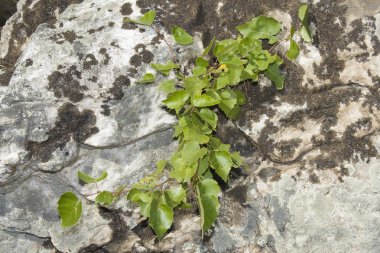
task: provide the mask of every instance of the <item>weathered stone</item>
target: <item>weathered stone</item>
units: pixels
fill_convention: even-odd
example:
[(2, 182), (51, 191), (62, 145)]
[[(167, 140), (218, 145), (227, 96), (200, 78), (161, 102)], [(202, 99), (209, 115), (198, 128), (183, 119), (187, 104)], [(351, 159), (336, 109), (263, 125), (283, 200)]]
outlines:
[[(188, 70), (193, 59), (214, 36), (221, 39), (236, 35), (235, 26), (247, 21), (254, 15), (267, 14), (280, 20), (284, 28), (282, 33), (285, 37), (292, 24), (298, 24), (297, 12), (300, 1), (292, 0), (282, 1), (268, 0), (237, 1), (167, 0), (148, 1), (70, 0), (65, 1), (19, 0), (18, 10), (2, 29), (0, 44), (0, 242), (0, 252), (272, 252), (378, 252), (380, 248), (380, 42), (380, 4), (375, 1), (340, 0), (336, 1), (324, 0), (310, 1), (310, 22), (314, 43), (301, 43), (301, 55), (293, 62), (286, 61), (283, 70), (286, 75), (285, 89), (278, 92), (267, 79), (261, 78), (258, 84), (244, 84), (241, 88), (249, 97), (238, 122), (230, 122), (221, 116), (217, 135), (247, 157), (248, 171), (235, 170), (221, 197), (220, 215), (213, 229), (202, 238), (196, 208), (177, 212), (173, 227), (160, 242), (132, 204), (122, 200), (104, 209), (92, 204), (97, 190), (114, 190), (120, 185), (129, 186), (154, 169), (154, 162), (169, 157), (177, 145), (172, 140), (174, 117), (161, 107), (162, 96), (155, 85), (139, 85), (135, 82), (147, 71), (153, 71), (148, 64), (154, 62), (165, 63), (170, 57), (169, 50), (153, 29), (122, 23), (123, 16), (138, 17), (149, 8), (157, 11), (157, 26), (171, 44), (175, 44), (167, 32), (176, 24), (195, 35), (193, 47), (173, 47), (184, 69)], [(78, 193), (84, 204), (84, 214), (78, 225), (71, 228), (60, 227), (56, 206), (59, 196), (66, 191)], [(105, 169), (108, 173), (107, 179), (95, 185), (81, 185), (76, 176), (79, 170), (96, 177)], [(277, 49), (280, 54), (284, 53), (288, 45), (284, 43)]]

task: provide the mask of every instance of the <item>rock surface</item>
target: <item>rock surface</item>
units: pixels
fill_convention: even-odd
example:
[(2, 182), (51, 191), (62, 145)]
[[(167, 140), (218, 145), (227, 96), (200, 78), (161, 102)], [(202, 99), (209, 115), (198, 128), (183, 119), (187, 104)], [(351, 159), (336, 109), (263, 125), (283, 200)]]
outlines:
[[(202, 240), (199, 229), (199, 218), (195, 212), (178, 211), (172, 231), (159, 243), (130, 203), (120, 201), (108, 209), (92, 206), (94, 186), (80, 185), (75, 176), (80, 169), (96, 177), (105, 168), (109, 174), (108, 179), (98, 184), (100, 190), (111, 190), (121, 184), (130, 185), (154, 168), (155, 161), (169, 156), (176, 146), (171, 137), (175, 118), (163, 109), (160, 103), (163, 97), (154, 86), (137, 85), (136, 81), (149, 69), (149, 62), (166, 62), (171, 55), (154, 30), (121, 23), (124, 16), (137, 17), (149, 9), (156, 10), (159, 30), (172, 42), (167, 33), (173, 25), (180, 25), (196, 37), (194, 45), (186, 48), (173, 48), (184, 66), (198, 54), (214, 35), (221, 39), (236, 35), (235, 26), (247, 21), (254, 15), (267, 14), (281, 21), (286, 32), (297, 19), (298, 1), (243, 1), (159, 0), (153, 1), (92, 0), (21, 0), (18, 4), (18, 11), (2, 29), (0, 44), (0, 224), (0, 252), (380, 252), (380, 2), (354, 0), (340, 1), (321, 0), (310, 2), (311, 24), (314, 40), (313, 44), (302, 44), (300, 57), (296, 61), (285, 63), (286, 82), (284, 91), (278, 91), (264, 78), (257, 84), (240, 86), (249, 98), (238, 122), (224, 121), (217, 134), (247, 158), (249, 171), (235, 171), (229, 184), (225, 186), (221, 202), (221, 214), (212, 232)], [(68, 189), (82, 196), (85, 212), (78, 226), (62, 229), (55, 207), (59, 196)]]

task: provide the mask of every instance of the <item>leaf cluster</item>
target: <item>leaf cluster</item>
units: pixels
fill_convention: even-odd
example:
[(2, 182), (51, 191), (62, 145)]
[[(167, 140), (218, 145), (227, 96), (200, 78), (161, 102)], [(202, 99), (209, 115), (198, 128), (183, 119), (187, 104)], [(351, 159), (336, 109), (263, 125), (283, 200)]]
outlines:
[[(181, 67), (174, 59), (164, 63), (152, 63), (151, 66), (157, 73), (146, 73), (136, 83), (143, 84), (155, 83), (157, 76), (161, 75), (164, 80), (160, 82), (158, 89), (167, 96), (162, 103), (176, 114), (178, 122), (174, 129), (174, 136), (178, 141), (178, 149), (169, 159), (157, 162), (155, 172), (146, 176), (128, 190), (127, 199), (139, 206), (141, 215), (148, 219), (150, 227), (154, 230), (158, 238), (162, 238), (172, 225), (175, 208), (189, 208), (195, 203), (188, 203), (189, 196), (196, 199), (196, 204), (200, 213), (202, 234), (210, 229), (219, 214), (219, 196), (221, 191), (216, 178), (228, 182), (231, 169), (244, 166), (243, 159), (238, 152), (232, 151), (230, 145), (224, 143), (214, 135), (218, 125), (218, 115), (222, 113), (231, 120), (236, 120), (239, 116), (241, 108), (246, 102), (246, 95), (236, 87), (243, 82), (255, 83), (262, 74), (270, 79), (277, 89), (283, 89), (285, 79), (280, 68), (283, 63), (282, 57), (270, 51), (280, 43), (281, 24), (271, 17), (259, 16), (236, 28), (240, 34), (237, 38), (217, 41), (214, 37), (202, 54), (195, 59), (191, 74), (186, 74), (181, 71)], [(63, 226), (72, 226), (79, 220), (82, 208), (80, 200), (70, 191), (62, 195), (58, 203), (58, 208)], [(98, 192), (94, 203), (108, 206), (127, 190), (122, 186), (113, 192), (106, 191)], [(186, 45), (193, 43), (193, 37), (179, 26), (175, 26), (170, 30), (177, 44)], [(299, 11), (299, 16), (302, 23), (300, 34), (305, 41), (309, 40), (305, 34), (310, 35), (307, 26), (307, 5), (302, 5)], [(152, 26), (156, 13), (149, 11), (137, 20), (125, 18), (124, 22), (130, 22), (146, 26)], [(299, 48), (293, 37), (295, 32), (293, 27), (289, 35), (290, 47), (285, 56), (292, 60), (296, 59), (299, 53)], [(106, 178), (108, 174), (104, 171), (100, 177), (94, 178), (82, 172), (78, 172), (79, 179), (85, 183), (96, 183)]]

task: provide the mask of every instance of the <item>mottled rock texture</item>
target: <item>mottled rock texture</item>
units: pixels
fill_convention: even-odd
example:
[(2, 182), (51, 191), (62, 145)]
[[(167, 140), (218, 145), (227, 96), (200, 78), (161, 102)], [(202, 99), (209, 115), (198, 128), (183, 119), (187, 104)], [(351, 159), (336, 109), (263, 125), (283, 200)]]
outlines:
[[(239, 121), (230, 122), (222, 118), (218, 135), (247, 158), (248, 170), (235, 170), (228, 185), (222, 185), (221, 214), (213, 230), (202, 239), (196, 210), (178, 211), (172, 229), (162, 241), (158, 241), (145, 221), (140, 218), (134, 206), (122, 200), (106, 209), (91, 204), (97, 187), (79, 184), (76, 176), (78, 169), (95, 176), (106, 168), (110, 177), (97, 185), (100, 190), (115, 190), (120, 184), (131, 185), (153, 168), (157, 160), (169, 157), (176, 146), (171, 137), (175, 118), (161, 107), (163, 97), (153, 85), (137, 85), (136, 81), (149, 69), (149, 62), (165, 62), (170, 58), (169, 50), (152, 29), (122, 24), (123, 16), (136, 17), (150, 8), (157, 12), (157, 27), (165, 35), (176, 24), (196, 35), (194, 45), (185, 48), (173, 47), (185, 69), (189, 63), (214, 36), (221, 39), (236, 35), (235, 26), (247, 21), (254, 15), (269, 15), (281, 20), (285, 34), (297, 20), (297, 10), (301, 1), (253, 0), (219, 1), (139, 0), (135, 1), (117, 0), (19, 0), (17, 11), (1, 30), (0, 49), (0, 252), (293, 252), (380, 252), (380, 2), (368, 0), (310, 0), (310, 24), (313, 35), (313, 44), (301, 44), (301, 56), (294, 62), (285, 61), (286, 84), (284, 90), (278, 91), (263, 77), (258, 84), (244, 84), (239, 87), (249, 96)], [(61, 229), (56, 209), (57, 200), (62, 193), (69, 190), (76, 192), (84, 201), (84, 213), (79, 225)], [(288, 45), (284, 44), (278, 50), (282, 55)]]

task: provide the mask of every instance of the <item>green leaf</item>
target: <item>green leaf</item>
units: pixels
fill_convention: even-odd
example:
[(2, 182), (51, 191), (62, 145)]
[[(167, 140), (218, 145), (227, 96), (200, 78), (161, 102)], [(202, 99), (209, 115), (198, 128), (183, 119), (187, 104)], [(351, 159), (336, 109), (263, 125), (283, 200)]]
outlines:
[(159, 204), (158, 198), (154, 198), (152, 202), (150, 210), (149, 224), (155, 232), (160, 240), (163, 236), (171, 226), (173, 221), (173, 213), (172, 209), (168, 206), (164, 204)]
[(300, 29), (300, 34), (302, 38), (304, 41), (309, 43), (312, 42), (312, 39), (310, 31), (308, 27), (309, 26), (302, 26)]
[(267, 69), (270, 64), (276, 61), (277, 57), (276, 55), (271, 55), (268, 50), (263, 50), (258, 55), (257, 54), (252, 62), (253, 63), (257, 65), (258, 70), (263, 71)]
[(106, 171), (102, 171), (102, 173), (100, 177), (96, 178), (94, 178), (87, 174), (83, 172), (79, 171), (78, 172), (78, 178), (82, 181), (87, 184), (90, 183), (96, 183), (101, 181), (107, 177), (108, 175)]
[(207, 79), (201, 79), (197, 77), (193, 76), (189, 76), (191, 77), (187, 77), (182, 81), (184, 82), (183, 85), (190, 95), (191, 96), (199, 96), (204, 88), (208, 86), (208, 84), (209, 84)]
[(245, 37), (250, 37), (253, 39), (268, 39), (270, 44), (272, 44), (278, 41), (278, 39), (276, 35), (280, 32), (281, 28), (281, 24), (276, 20), (273, 18), (264, 16), (260, 16), (255, 18), (243, 25), (237, 27), (237, 30)]
[(213, 44), (214, 45), (216, 39), (214, 36), (206, 48), (203, 52), (201, 56), (203, 57), (207, 56), (212, 48)]
[(218, 117), (216, 113), (211, 110), (207, 108), (204, 108), (199, 111), (199, 115), (201, 119), (211, 126), (213, 130), (215, 130), (217, 125), (218, 119)]
[(95, 199), (95, 203), (99, 204), (106, 205), (112, 204), (115, 198), (112, 192), (106, 191), (102, 191), (97, 195)]
[(154, 21), (156, 15), (155, 11), (150, 10), (137, 20), (133, 20), (129, 18), (124, 18), (124, 22), (129, 22), (138, 24), (142, 25), (151, 26)]
[(182, 130), (183, 135), (183, 139), (186, 141), (196, 141), (200, 144), (204, 144), (208, 142), (209, 138), (202, 130), (205, 125), (203, 124), (199, 124), (196, 122), (194, 117), (184, 116), (186, 117), (181, 117), (179, 120), (179, 126), (176, 130), (176, 134), (181, 133)]
[(234, 57), (239, 47), (239, 41), (232, 39), (225, 39), (227, 40), (218, 41), (215, 46), (213, 50), (213, 54), (217, 57), (219, 62), (222, 63), (229, 61)]
[(298, 16), (302, 23), (302, 25), (300, 29), (300, 34), (303, 40), (306, 42), (310, 43), (312, 40), (312, 38), (308, 24), (308, 4), (304, 4), (302, 5), (301, 5), (298, 12)]
[(269, 65), (268, 69), (264, 71), (264, 74), (272, 81), (273, 81), (277, 89), (281, 90), (284, 86), (284, 80), (285, 80), (281, 73), (280, 68), (281, 62), (279, 61), (277, 61)]
[(221, 89), (225, 87), (230, 84), (229, 75), (225, 73), (222, 74), (217, 78), (216, 83), (216, 89)]
[(208, 159), (209, 161), (209, 156), (207, 155), (205, 156), (200, 160), (198, 168), (198, 176), (201, 177), (207, 172), (205, 171), (209, 171), (208, 168), (209, 168), (209, 164)]
[(307, 17), (308, 9), (308, 4), (302, 4), (299, 8), (298, 12), (298, 16), (302, 23)]
[(258, 79), (258, 69), (255, 65), (251, 64), (247, 64), (247, 65), (243, 71), (241, 77), (242, 81), (243, 80), (251, 79), (253, 81), (257, 81)]
[(209, 66), (209, 62), (205, 59), (202, 57), (197, 57), (195, 62), (196, 64), (196, 66), (205, 67), (207, 68)]
[(82, 203), (74, 193), (70, 192), (66, 192), (61, 195), (61, 196), (58, 202), (58, 210), (61, 221), (61, 225), (64, 227), (72, 226), (76, 224), (79, 220), (81, 216), (82, 212)]
[(149, 217), (150, 215), (150, 211), (152, 199), (150, 195), (144, 191), (140, 190), (141, 189), (132, 188), (129, 192), (127, 196), (127, 200), (128, 199), (135, 203), (139, 205), (141, 213), (144, 217)]
[(165, 93), (168, 94), (172, 93), (176, 91), (175, 84), (176, 84), (175, 80), (166, 80), (160, 83), (158, 88), (159, 90), (160, 91)]
[(207, 107), (215, 105), (220, 103), (220, 101), (213, 98), (212, 97), (205, 94), (201, 94), (203, 95), (194, 96), (191, 100), (192, 104), (196, 107)]
[(165, 191), (165, 198), (167, 203), (170, 208), (174, 208), (176, 207), (183, 202), (186, 202), (186, 192), (184, 188), (180, 185), (179, 186), (171, 188)]
[(210, 164), (213, 169), (215, 169), (216, 173), (226, 182), (227, 182), (229, 173), (233, 164), (233, 162), (229, 153), (230, 152), (224, 151), (216, 151), (211, 153), (210, 158)]
[(166, 166), (167, 162), (166, 160), (161, 160), (156, 163), (156, 167), (157, 167), (155, 172), (152, 174), (156, 176), (160, 174), (161, 174)]
[(187, 143), (186, 141), (182, 149), (182, 160), (187, 164), (192, 164), (196, 162), (201, 158), (207, 153), (207, 150), (204, 148), (201, 149), (198, 142), (196, 141), (188, 141)]
[(152, 63), (151, 66), (154, 69), (160, 72), (164, 75), (167, 76), (169, 74), (170, 70), (179, 68), (179, 65), (174, 63), (171, 61), (167, 62), (169, 63), (164, 64), (160, 64)]
[(215, 221), (219, 213), (219, 208), (220, 204), (219, 203), (218, 196), (220, 193), (220, 188), (217, 183), (217, 182), (212, 179), (204, 179), (198, 183), (196, 187), (198, 203), (200, 211), (201, 218), (202, 234), (210, 228)]
[(289, 49), (286, 54), (287, 58), (291, 60), (295, 60), (298, 57), (299, 53), (299, 47), (297, 43), (292, 39), (290, 39), (290, 45)]
[(237, 100), (237, 104), (240, 105), (244, 105), (246, 102), (246, 98), (245, 94), (242, 91), (238, 90), (233, 91), (235, 92)]
[(206, 74), (207, 72), (207, 68), (205, 67), (199, 66), (197, 66), (193, 69), (192, 74), (193, 72), (193, 76), (198, 77)]
[(146, 73), (141, 79), (137, 81), (137, 83), (142, 84), (153, 83), (155, 81), (155, 77), (154, 74), (150, 73)]
[(258, 39), (254, 39), (250, 37), (246, 37), (246, 38), (241, 39), (239, 43), (238, 53), (244, 57), (246, 57), (250, 55), (251, 54), (255, 55), (260, 52), (262, 51), (262, 44), (260, 40)]
[(178, 26), (174, 26), (171, 31), (172, 35), (173, 35), (176, 42), (181, 45), (188, 45), (192, 43), (193, 41), (193, 37), (187, 33), (184, 29)]
[(189, 182), (196, 172), (197, 168), (197, 163), (196, 163), (189, 165), (184, 162), (182, 158), (177, 157), (176, 159), (171, 158), (171, 164), (173, 168), (173, 169), (170, 173), (170, 177), (175, 179), (179, 182)]
[(176, 110), (177, 115), (179, 112), (179, 111), (186, 102), (188, 100), (189, 96), (188, 92), (184, 90), (177, 90), (169, 95), (167, 99), (162, 102), (168, 107), (168, 108)]
[(243, 158), (241, 157), (239, 152), (233, 152), (231, 155), (231, 157), (234, 163), (234, 167), (237, 167), (235, 168), (242, 166), (243, 164)]

